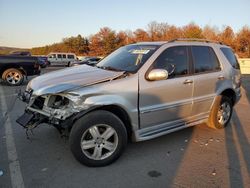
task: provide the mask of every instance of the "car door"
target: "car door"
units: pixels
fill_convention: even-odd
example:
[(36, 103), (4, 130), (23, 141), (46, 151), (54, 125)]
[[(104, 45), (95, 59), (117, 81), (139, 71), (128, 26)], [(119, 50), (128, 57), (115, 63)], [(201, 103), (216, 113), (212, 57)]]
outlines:
[(161, 53), (152, 65), (149, 71), (155, 69), (164, 69), (168, 71), (169, 75), (168, 79), (164, 80), (156, 81), (148, 81), (143, 74), (139, 76), (139, 104), (140, 122), (141, 128), (151, 127), (157, 125), (169, 126), (175, 124), (184, 120), (189, 117), (191, 113), (192, 103), (193, 81), (193, 77), (189, 73), (189, 57), (188, 48), (185, 46), (174, 46), (166, 49)]
[(66, 54), (62, 54), (62, 64), (63, 66), (67, 66), (68, 64), (68, 60), (66, 56)]
[(223, 84), (223, 73), (218, 59), (212, 47), (206, 46), (193, 46), (191, 47), (193, 62), (194, 71), (193, 69), (194, 77), (193, 75), (194, 80), (194, 84), (193, 105), (192, 114), (193, 116), (197, 116), (202, 115), (200, 116), (208, 115), (209, 112), (213, 101), (215, 96), (216, 96), (216, 91), (219, 87), (220, 89), (220, 84)]
[(62, 55), (60, 54), (56, 54), (55, 64), (54, 62), (54, 64), (58, 66), (59, 65), (61, 65), (62, 57)]

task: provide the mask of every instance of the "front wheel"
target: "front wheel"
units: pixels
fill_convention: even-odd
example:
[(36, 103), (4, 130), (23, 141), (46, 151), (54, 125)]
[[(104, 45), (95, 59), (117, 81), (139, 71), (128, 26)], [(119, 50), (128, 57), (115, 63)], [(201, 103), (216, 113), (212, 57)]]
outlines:
[(232, 115), (233, 109), (233, 105), (231, 100), (229, 97), (220, 95), (216, 97), (214, 104), (211, 110), (208, 122), (208, 126), (215, 129), (220, 129), (226, 127), (230, 121)]
[(127, 134), (126, 129), (122, 121), (115, 115), (107, 111), (99, 110), (90, 113), (84, 116), (75, 122), (71, 131), (69, 141), (71, 150), (75, 158), (81, 163), (88, 166), (93, 166), (97, 167), (107, 165), (117, 160), (125, 148), (127, 141)]

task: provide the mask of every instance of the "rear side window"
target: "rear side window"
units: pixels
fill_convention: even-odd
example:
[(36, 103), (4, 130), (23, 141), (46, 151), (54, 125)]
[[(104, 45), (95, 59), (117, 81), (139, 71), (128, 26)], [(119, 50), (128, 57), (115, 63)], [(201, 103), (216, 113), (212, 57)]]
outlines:
[(220, 48), (224, 55), (232, 66), (232, 67), (236, 69), (240, 69), (240, 67), (238, 61), (231, 48), (227, 48), (223, 47), (224, 48)]
[(66, 58), (66, 54), (63, 54), (62, 56), (65, 60)]
[(74, 55), (68, 55), (68, 59), (74, 59)]
[(192, 46), (192, 52), (194, 63), (194, 72), (197, 73), (209, 72), (213, 71), (220, 70), (220, 65), (217, 57), (215, 53), (211, 47), (203, 46)]
[(153, 67), (155, 69), (163, 69), (167, 70), (169, 74), (169, 78), (171, 78), (181, 76), (188, 74), (188, 51), (187, 47), (183, 46), (179, 46), (175, 47), (171, 47), (166, 49), (155, 61)]
[(63, 55), (59, 54), (58, 53), (57, 58), (62, 58), (62, 56)]

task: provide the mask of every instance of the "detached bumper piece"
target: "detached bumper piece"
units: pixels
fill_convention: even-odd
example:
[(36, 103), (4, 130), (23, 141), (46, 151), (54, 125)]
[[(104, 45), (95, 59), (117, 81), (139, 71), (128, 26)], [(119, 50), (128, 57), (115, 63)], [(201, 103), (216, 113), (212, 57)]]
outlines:
[(34, 114), (25, 112), (22, 116), (17, 119), (16, 122), (25, 128), (27, 128), (30, 123), (31, 123), (35, 116)]
[(16, 122), (22, 126), (23, 127), (27, 129), (32, 129), (36, 127), (40, 124), (44, 122), (45, 122), (46, 118), (47, 117), (43, 117), (34, 113), (29, 112), (25, 112), (22, 116), (17, 119)]

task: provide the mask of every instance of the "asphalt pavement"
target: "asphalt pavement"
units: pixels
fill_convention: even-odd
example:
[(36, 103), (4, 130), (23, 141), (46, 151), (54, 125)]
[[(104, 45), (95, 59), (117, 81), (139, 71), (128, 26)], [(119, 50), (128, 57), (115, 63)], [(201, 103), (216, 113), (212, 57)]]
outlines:
[[(86, 188), (91, 187), (125, 188), (170, 187), (239, 187), (250, 187), (250, 76), (243, 77), (242, 98), (236, 106), (229, 126), (221, 130), (215, 130), (208, 128), (204, 123), (198, 126), (192, 127), (148, 141), (136, 143), (129, 143), (123, 155), (114, 163), (108, 166), (99, 168), (92, 168), (84, 166), (76, 161), (70, 151), (68, 140), (61, 137), (57, 130), (51, 126), (43, 124), (34, 130), (34, 134), (30, 135), (31, 139), (27, 139), (24, 129), (14, 121), (23, 113), (25, 107), (24, 103), (16, 99), (18, 89), (25, 89), (27, 81), (21, 86), (17, 87), (11, 87), (1, 83), (0, 88), (0, 188), (17, 187), (25, 187), (29, 188), (44, 187), (82, 187)], [(53, 71), (58, 68), (49, 67), (43, 70), (43, 72)]]

